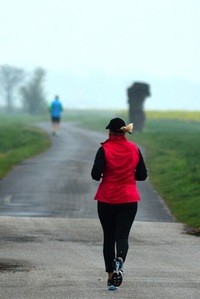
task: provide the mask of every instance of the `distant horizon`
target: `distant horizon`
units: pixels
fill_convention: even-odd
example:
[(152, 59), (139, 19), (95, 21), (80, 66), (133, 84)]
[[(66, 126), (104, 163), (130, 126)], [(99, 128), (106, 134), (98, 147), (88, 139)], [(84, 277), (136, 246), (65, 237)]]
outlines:
[(73, 75), (67, 72), (57, 72), (49, 71), (47, 74), (46, 88), (48, 91), (47, 95), (48, 101), (52, 100), (55, 94), (59, 94), (61, 100), (66, 107), (85, 108), (105, 108), (112, 109), (113, 107), (119, 109), (125, 109), (128, 105), (127, 89), (136, 82), (143, 82), (148, 84), (150, 88), (150, 96), (145, 99), (144, 104), (144, 109), (157, 110), (200, 110), (200, 82), (178, 78), (168, 77), (158, 78), (148, 74), (138, 75), (133, 73), (132, 75), (118, 75), (120, 74), (105, 76), (102, 72), (89, 73), (82, 75), (79, 74)]
[[(71, 110), (71, 111), (75, 110), (88, 111), (111, 111), (112, 112), (117, 111), (115, 112), (122, 111), (129, 111), (129, 107), (127, 105), (127, 108), (118, 108), (114, 107), (110, 108), (90, 107), (72, 107), (64, 106), (63, 104), (64, 111), (63, 111), (64, 113)], [(147, 112), (169, 112), (200, 112), (200, 108), (199, 110), (193, 109), (153, 109), (148, 108), (150, 109), (145, 109), (142, 111)], [(14, 105), (13, 108), (13, 113), (20, 111), (23, 112), (22, 106), (20, 105)], [(6, 111), (6, 105), (0, 105), (0, 113), (11, 114), (12, 114), (12, 111), (11, 113)], [(47, 113), (48, 115), (48, 111), (47, 109)], [(47, 106), (48, 108), (48, 105)]]

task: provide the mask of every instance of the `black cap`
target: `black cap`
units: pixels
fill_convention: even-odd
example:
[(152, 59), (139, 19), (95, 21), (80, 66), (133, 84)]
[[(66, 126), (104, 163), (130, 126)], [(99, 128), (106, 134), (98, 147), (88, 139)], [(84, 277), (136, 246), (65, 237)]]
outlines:
[(125, 122), (120, 118), (115, 118), (110, 121), (110, 122), (106, 127), (106, 129), (108, 129), (114, 132), (116, 132), (120, 131), (120, 128), (124, 126), (125, 126)]

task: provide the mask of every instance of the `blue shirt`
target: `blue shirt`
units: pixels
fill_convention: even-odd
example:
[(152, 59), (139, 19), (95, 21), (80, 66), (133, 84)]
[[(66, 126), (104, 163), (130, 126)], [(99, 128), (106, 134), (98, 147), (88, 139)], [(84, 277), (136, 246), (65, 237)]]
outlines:
[(50, 110), (52, 117), (60, 117), (63, 110), (62, 104), (61, 104), (60, 100), (55, 100), (51, 103), (50, 108)]

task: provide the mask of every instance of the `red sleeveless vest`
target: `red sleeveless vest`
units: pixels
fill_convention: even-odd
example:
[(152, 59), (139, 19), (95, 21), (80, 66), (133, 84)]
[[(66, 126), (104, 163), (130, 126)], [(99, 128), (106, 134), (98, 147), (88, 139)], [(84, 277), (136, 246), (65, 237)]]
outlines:
[(106, 203), (115, 204), (128, 203), (132, 202), (136, 202), (140, 200), (140, 196), (136, 185), (135, 176), (134, 178), (135, 169), (138, 163), (139, 159), (139, 152), (137, 146), (132, 142), (127, 140), (125, 136), (110, 136), (109, 139), (102, 143), (105, 155), (105, 168), (103, 173), (103, 177), (95, 196), (95, 200), (98, 200)]

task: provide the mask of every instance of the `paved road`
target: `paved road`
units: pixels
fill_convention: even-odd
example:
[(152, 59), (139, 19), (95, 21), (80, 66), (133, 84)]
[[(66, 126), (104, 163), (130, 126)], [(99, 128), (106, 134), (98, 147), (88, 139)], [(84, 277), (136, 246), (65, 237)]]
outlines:
[[(4, 179), (0, 181), (0, 299), (18, 298), (22, 299), (69, 298), (93, 299), (106, 298), (166, 299), (171, 298), (200, 299), (200, 272), (199, 263), (200, 257), (199, 238), (185, 234), (183, 226), (175, 221), (159, 196), (153, 189), (148, 181), (139, 185), (142, 197), (137, 218), (130, 235), (130, 247), (125, 268), (125, 275), (124, 282), (118, 291), (113, 293), (106, 290), (106, 276), (104, 272), (102, 253), (102, 233), (96, 211), (96, 202), (92, 199), (98, 183), (91, 180), (90, 173), (96, 151), (100, 142), (107, 138), (106, 134), (87, 131), (80, 128), (79, 123), (65, 123), (62, 128), (60, 136), (52, 138), (52, 146), (47, 152), (25, 162), (18, 166)], [(42, 124), (43, 128), (50, 130), (48, 124)]]
[[(96, 152), (101, 142), (107, 138), (107, 131), (105, 134), (84, 130), (74, 123), (66, 123), (62, 125), (62, 130), (60, 136), (52, 138), (52, 146), (47, 152), (32, 159), (27, 160), (15, 168), (13, 172), (0, 182), (0, 215), (4, 216), (57, 217), (97, 218), (96, 207), (96, 202), (92, 199), (99, 183), (92, 180), (90, 174)], [(143, 199), (140, 204), (140, 208), (137, 216), (137, 220), (148, 221), (173, 221), (173, 219), (160, 197), (153, 189), (147, 180), (146, 182), (139, 182), (138, 184), (141, 191), (141, 195)], [(50, 130), (49, 124), (42, 124), (43, 129)]]

